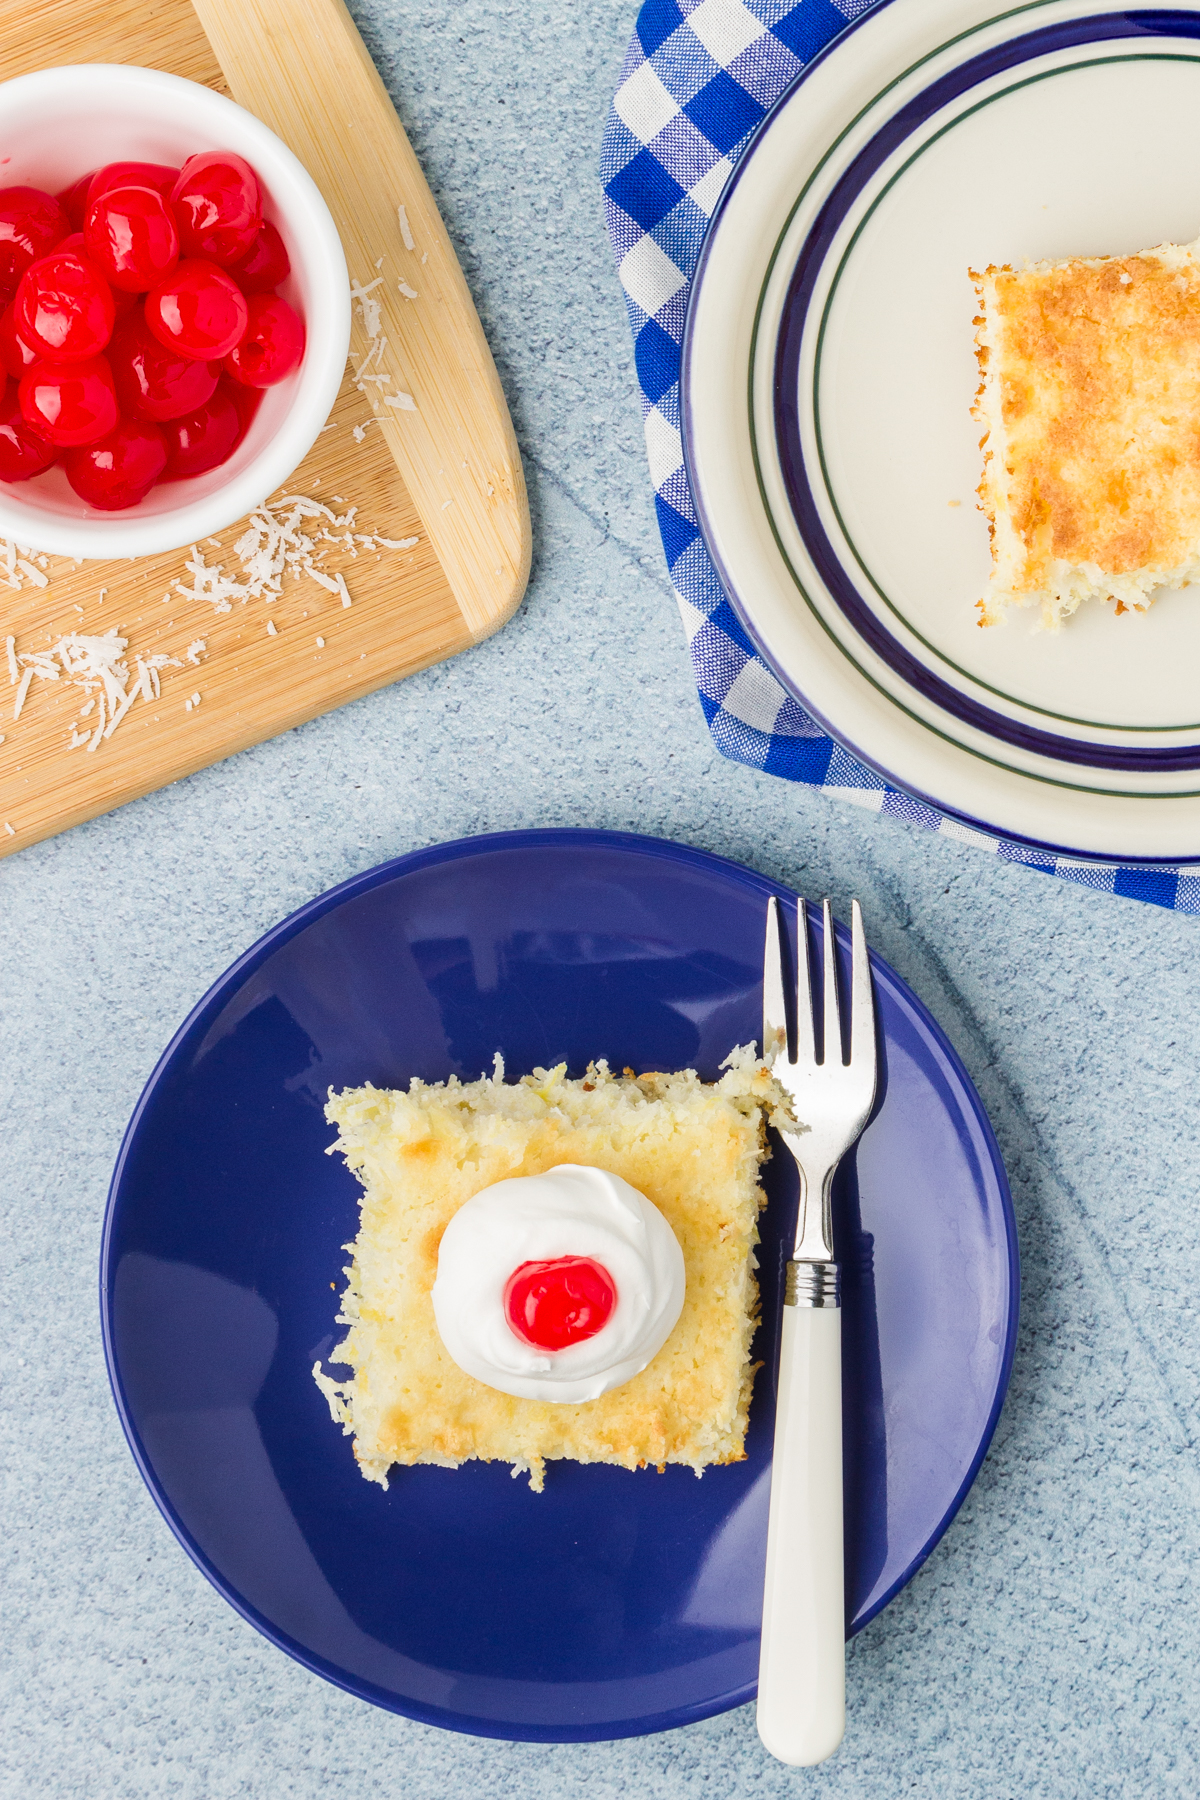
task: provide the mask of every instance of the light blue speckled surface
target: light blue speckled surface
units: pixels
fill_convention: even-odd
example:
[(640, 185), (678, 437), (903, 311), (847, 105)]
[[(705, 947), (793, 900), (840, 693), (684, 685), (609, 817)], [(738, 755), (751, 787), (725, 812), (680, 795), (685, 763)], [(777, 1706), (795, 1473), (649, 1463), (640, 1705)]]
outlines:
[[(632, 20), (631, 0), (542, 0), (541, 6), (360, 0), (357, 14), (428, 169), (494, 344), (526, 458), (537, 535), (533, 578), (524, 610), (500, 636), (471, 653), (0, 865), (4, 1398), (0, 1459), (3, 1665), (0, 1792), (16, 1796), (347, 1797), (523, 1796), (523, 1800), (825, 1795), (857, 1800), (1027, 1800), (1196, 1794), (1198, 1495), (1200, 1236), (1196, 1166), (1198, 921), (1080, 890), (719, 760), (704, 728), (654, 530), (623, 306), (603, 238), (595, 162), (605, 110)], [(109, 1398), (97, 1330), (95, 1271), (106, 1184), (124, 1123), (160, 1049), (192, 1002), (246, 944), (302, 900), (386, 856), (475, 830), (578, 822), (664, 833), (741, 859), (845, 907), (859, 893), (876, 943), (940, 1017), (982, 1090), (1011, 1172), (1024, 1254), (1024, 1315), (1013, 1385), (992, 1453), (962, 1513), (915, 1582), (851, 1647), (847, 1744), (823, 1770), (791, 1773), (766, 1758), (748, 1709), (670, 1735), (585, 1747), (506, 1745), (451, 1736), (374, 1711), (291, 1664), (229, 1610), (176, 1546), (134, 1471)]]

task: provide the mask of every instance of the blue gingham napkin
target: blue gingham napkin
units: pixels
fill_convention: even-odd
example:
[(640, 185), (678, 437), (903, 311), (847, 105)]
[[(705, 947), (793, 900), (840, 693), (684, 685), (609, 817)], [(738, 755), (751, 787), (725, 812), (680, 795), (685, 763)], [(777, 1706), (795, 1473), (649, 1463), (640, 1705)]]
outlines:
[(702, 708), (721, 754), (783, 778), (818, 786), (844, 798), (1078, 883), (1188, 913), (1200, 913), (1200, 875), (1164, 868), (1122, 867), (1070, 860), (972, 830), (889, 786), (835, 743), (781, 687), (746, 635), (725, 595), (699, 533), (682, 457), (678, 384), (681, 340), (689, 291), (703, 236), (722, 189), (752, 132), (803, 66), (872, 0), (644, 0), (624, 63), (604, 135), (601, 170), (610, 240), (627, 301), (644, 404), (646, 441), (660, 534), (689, 644)]

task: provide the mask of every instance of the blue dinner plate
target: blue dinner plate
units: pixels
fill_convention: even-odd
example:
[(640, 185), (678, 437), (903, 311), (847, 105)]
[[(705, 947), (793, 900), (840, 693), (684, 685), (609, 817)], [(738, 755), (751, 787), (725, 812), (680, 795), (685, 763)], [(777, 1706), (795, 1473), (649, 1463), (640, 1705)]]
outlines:
[[(130, 1121), (112, 1181), (101, 1256), (102, 1327), (112, 1387), (132, 1452), (160, 1509), (191, 1558), (242, 1616), (304, 1665), (364, 1699), (428, 1723), (486, 1736), (551, 1741), (604, 1739), (672, 1728), (744, 1703), (755, 1695), (773, 1416), (772, 1366), (797, 1181), (785, 1152), (766, 1165), (757, 1379), (744, 1462), (703, 1474), (552, 1463), (541, 1496), (501, 1464), (394, 1469), (387, 1492), (363, 1480), (309, 1373), (341, 1337), (333, 1318), (360, 1194), (322, 1113), (329, 1087), (478, 1078), (501, 1050), (510, 1077), (563, 1060), (576, 1075), (595, 1057), (641, 1069), (694, 1068), (711, 1080), (731, 1047), (758, 1039), (765, 903), (785, 891), (753, 871), (695, 849), (627, 834), (558, 830), (499, 834), (435, 847), (380, 866), (316, 899), (267, 934), (218, 981), (168, 1045)], [(835, 1186), (835, 1233), (844, 1279), (847, 1616), (859, 1631), (924, 1562), (961, 1503), (990, 1441), (1009, 1375), (1017, 1316), (1018, 1250), (1007, 1182), (988, 1120), (960, 1061), (930, 1014), (884, 962), (873, 959), (884, 1052), (879, 1109)]]

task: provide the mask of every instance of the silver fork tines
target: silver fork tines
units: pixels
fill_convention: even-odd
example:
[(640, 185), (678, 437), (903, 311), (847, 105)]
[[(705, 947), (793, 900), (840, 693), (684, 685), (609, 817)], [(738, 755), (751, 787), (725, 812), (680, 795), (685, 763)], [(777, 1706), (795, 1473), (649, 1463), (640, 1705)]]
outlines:
[(821, 1060), (816, 1055), (806, 908), (802, 900), (797, 909), (795, 1056), (789, 1056), (784, 979), (783, 923), (777, 899), (769, 900), (764, 958), (763, 1049), (790, 1101), (801, 1130), (782, 1134), (798, 1165), (801, 1188), (795, 1262), (833, 1262), (830, 1187), (838, 1163), (860, 1134), (871, 1111), (876, 1089), (877, 1059), (871, 976), (859, 902), (852, 902), (851, 1032), (848, 1061), (845, 1056), (839, 1001), (834, 927), (829, 899), (823, 902), (823, 1023)]

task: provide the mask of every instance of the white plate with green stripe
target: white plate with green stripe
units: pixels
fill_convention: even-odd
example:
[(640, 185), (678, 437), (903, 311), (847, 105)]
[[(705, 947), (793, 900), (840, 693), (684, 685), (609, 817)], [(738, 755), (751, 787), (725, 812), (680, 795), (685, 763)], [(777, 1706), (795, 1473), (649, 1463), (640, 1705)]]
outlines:
[(685, 458), (704, 538), (747, 632), (788, 689), (847, 748), (893, 783), (969, 824), (1070, 855), (1143, 863), (1200, 861), (1200, 594), (1162, 591), (1145, 615), (1090, 603), (1055, 634), (1024, 613), (982, 630), (976, 610), (989, 570), (987, 530), (973, 493), (980, 477), (971, 267), (1083, 255), (1123, 254), (1200, 233), (1200, 12), (1174, 5), (1141, 12), (1078, 0), (1046, 0), (1009, 10), (957, 0), (888, 0), (837, 38), (776, 105), (743, 157), (712, 220), (692, 291), (681, 383)]

